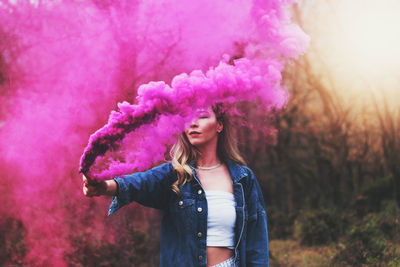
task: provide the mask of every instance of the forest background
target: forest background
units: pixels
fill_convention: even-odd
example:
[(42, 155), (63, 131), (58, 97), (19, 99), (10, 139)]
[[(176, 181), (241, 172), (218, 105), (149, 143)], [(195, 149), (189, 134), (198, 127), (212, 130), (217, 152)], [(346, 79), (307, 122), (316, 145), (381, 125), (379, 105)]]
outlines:
[[(399, 106), (400, 94), (399, 20), (393, 14), (400, 9), (395, 1), (383, 1), (378, 4), (373, 1), (309, 1), (303, 0), (293, 7), (293, 18), (311, 38), (307, 53), (298, 60), (287, 64), (283, 81), (290, 93), (290, 101), (272, 122), (278, 130), (276, 134), (266, 137), (264, 132), (243, 127), (238, 130), (238, 137), (241, 151), (258, 178), (262, 187), (268, 214), (271, 266), (400, 266), (400, 110)], [(36, 200), (35, 209), (46, 209), (46, 214), (50, 214), (58, 204), (71, 211), (71, 217), (52, 218), (68, 236), (67, 240), (61, 239), (49, 244), (67, 266), (158, 266), (159, 260), (160, 217), (159, 212), (133, 204), (110, 218), (105, 215), (110, 199), (80, 199), (81, 207), (62, 200), (70, 198), (71, 187), (80, 195), (80, 177), (68, 167), (59, 167), (69, 171), (70, 180), (61, 182), (48, 177), (49, 187), (38, 189), (37, 195), (50, 193), (61, 199), (55, 207)], [(25, 217), (21, 219), (21, 212), (29, 213), (32, 224), (46, 232), (58, 233), (57, 226), (41, 222), (35, 211), (20, 209), (16, 212), (12, 212), (17, 200), (3, 197), (0, 224), (0, 265), (27, 266), (39, 262), (45, 266), (51, 263), (44, 254), (32, 259), (32, 252), (37, 246), (32, 243), (35, 239), (43, 241), (39, 236), (30, 236), (32, 229)], [(116, 102), (133, 96), (126, 91), (98, 110), (88, 127), (83, 124), (76, 126), (75, 131), (84, 129), (88, 134), (103, 124), (103, 120)], [(9, 164), (0, 166), (3, 184), (0, 193), (4, 196), (23, 183), (9, 177), (27, 170)], [(250, 120), (262, 122), (255, 107), (248, 105), (245, 109)], [(0, 108), (1, 116), (6, 117), (8, 103)], [(73, 218), (77, 213), (81, 218), (78, 222)], [(68, 153), (64, 148), (58, 151)], [(41, 142), (42, 135), (36, 142)]]

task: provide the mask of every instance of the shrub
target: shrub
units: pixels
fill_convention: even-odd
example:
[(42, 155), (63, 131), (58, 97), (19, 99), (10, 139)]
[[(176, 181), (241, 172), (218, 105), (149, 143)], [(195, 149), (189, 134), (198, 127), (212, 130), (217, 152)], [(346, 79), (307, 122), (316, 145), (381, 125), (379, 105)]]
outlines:
[(295, 215), (291, 214), (288, 215), (273, 208), (270, 208), (267, 213), (268, 219), (268, 229), (269, 237), (272, 239), (285, 239), (293, 235), (293, 224)]
[(397, 202), (392, 200), (393, 201), (387, 201), (383, 202), (384, 209), (377, 214), (371, 214), (367, 215), (365, 219), (368, 220), (372, 217), (375, 217), (376, 222), (379, 228), (382, 232), (386, 238), (395, 241), (400, 239), (400, 221), (399, 217), (400, 213), (400, 209), (397, 205)]
[(361, 222), (355, 225), (350, 229), (342, 247), (338, 251), (333, 260), (334, 265), (338, 264), (340, 266), (360, 266), (364, 264), (372, 265), (374, 263), (382, 262), (386, 253), (388, 252), (388, 248), (386, 241), (382, 232), (378, 225), (376, 217), (370, 216)]
[(340, 233), (340, 220), (338, 215), (335, 211), (331, 210), (319, 210), (315, 211), (309, 211), (300, 216), (295, 223), (295, 235), (299, 238), (302, 245), (324, 245), (337, 240)]
[(391, 175), (390, 177), (380, 179), (372, 183), (366, 185), (355, 200), (352, 205), (354, 210), (359, 217), (362, 217), (369, 213), (373, 212), (377, 212), (381, 210), (384, 203), (388, 200), (394, 199), (394, 179)]
[(116, 264), (115, 260), (121, 257), (117, 246), (113, 246), (111, 242), (105, 239), (97, 237), (92, 233), (86, 232), (69, 237), (71, 238), (72, 251), (66, 251), (64, 257), (69, 266), (112, 266)]
[(148, 266), (145, 264), (148, 260), (148, 253), (147, 249), (148, 245), (148, 235), (142, 231), (131, 229), (129, 229), (130, 231), (124, 239), (118, 238), (117, 243), (114, 242), (93, 232), (88, 231), (80, 234), (76, 234), (70, 237), (70, 241), (72, 246), (72, 251), (65, 252), (64, 258), (69, 266)]
[(18, 219), (11, 217), (7, 217), (0, 220), (0, 265), (5, 266), (9, 265), (18, 266), (23, 264), (26, 252), (25, 238), (27, 234), (27, 230), (22, 221)]

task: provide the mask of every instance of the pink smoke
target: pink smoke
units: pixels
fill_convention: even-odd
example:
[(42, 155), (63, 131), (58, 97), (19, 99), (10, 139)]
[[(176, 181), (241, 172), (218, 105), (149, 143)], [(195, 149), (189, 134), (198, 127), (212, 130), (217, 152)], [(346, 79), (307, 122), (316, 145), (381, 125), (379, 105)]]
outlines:
[[(139, 87), (136, 105), (130, 105), (126, 102), (119, 105), (120, 112), (112, 112), (107, 125), (92, 135), (88, 145), (81, 160), (81, 171), (87, 173), (98, 155), (103, 155), (110, 149), (120, 145), (125, 135), (140, 128), (140, 138), (147, 137), (150, 142), (142, 142), (135, 147), (137, 154), (134, 158), (136, 164), (129, 165), (125, 162), (122, 169), (117, 166), (102, 175), (94, 174), (89, 175), (93, 179), (109, 179), (117, 175), (147, 168), (153, 163), (161, 159), (154, 155), (163, 155), (165, 151), (165, 146), (178, 134), (184, 130), (184, 126), (191, 119), (191, 115), (198, 108), (210, 106), (216, 102), (225, 102), (250, 101), (260, 98), (263, 105), (267, 107), (280, 107), (286, 102), (286, 96), (279, 84), (281, 78), (280, 73), (281, 69), (276, 69), (274, 65), (267, 62), (261, 61), (262, 65), (246, 59), (235, 60), (235, 67), (222, 62), (214, 69), (210, 69), (205, 75), (200, 71), (194, 71), (190, 75), (182, 74), (177, 76), (173, 79), (171, 87), (162, 82), (153, 82)], [(168, 123), (157, 123), (160, 119), (173, 122), (178, 127), (173, 127)], [(154, 136), (155, 128), (164, 134)], [(154, 127), (140, 127), (144, 125), (150, 125)]]
[[(171, 87), (162, 82), (153, 82), (139, 87), (136, 105), (130, 105), (125, 102), (119, 106), (120, 112), (112, 112), (107, 125), (92, 135), (81, 159), (80, 170), (94, 180), (109, 179), (122, 174), (145, 169), (162, 158), (153, 155), (163, 155), (168, 141), (173, 141), (175, 136), (184, 130), (184, 125), (193, 118), (189, 115), (194, 114), (195, 109), (210, 106), (217, 102), (254, 101), (261, 98), (261, 103), (268, 110), (272, 107), (280, 109), (285, 102), (287, 97), (284, 90), (280, 85), (284, 61), (283, 58), (294, 58), (303, 51), (308, 40), (299, 28), (291, 23), (287, 15), (277, 3), (256, 1), (253, 7), (247, 10), (253, 16), (245, 19), (248, 31), (241, 41), (247, 45), (241, 45), (241, 55), (248, 57), (235, 62), (233, 67), (221, 61), (216, 69), (211, 68), (205, 75), (199, 70), (193, 71), (190, 75), (184, 74), (178, 75), (173, 79)], [(137, 153), (132, 158), (124, 156), (124, 162), (120, 164), (115, 160), (101, 161), (103, 165), (107, 165), (112, 168), (100, 174), (88, 171), (99, 156), (104, 156), (108, 150), (120, 148), (122, 141), (127, 134), (138, 130), (142, 125), (150, 125), (154, 127), (145, 127), (146, 131), (141, 130), (140, 138), (150, 137), (150, 143), (141, 142), (133, 148)], [(181, 127), (166, 127), (162, 129), (163, 135), (154, 136), (155, 129), (161, 128), (157, 123), (161, 115), (166, 121), (171, 114), (176, 125)], [(229, 57), (225, 55), (226, 62)]]
[[(174, 134), (182, 130), (192, 107), (191, 102), (175, 102), (191, 100), (192, 95), (208, 92), (211, 99), (199, 97), (194, 106), (208, 105), (213, 98), (233, 101), (245, 95), (226, 85), (238, 83), (249, 84), (251, 92), (246, 101), (257, 95), (263, 99), (274, 99), (269, 93), (280, 95), (283, 104), (285, 94), (280, 87), (280, 75), (286, 58), (294, 58), (305, 49), (307, 38), (290, 20), (279, 1), (203, 1), (199, 3), (187, 0), (173, 1), (69, 1), (12, 1), (0, 0), (0, 145), (1, 197), (2, 201), (1, 216), (19, 218), (27, 228), (25, 265), (67, 266), (65, 255), (74, 249), (70, 238), (89, 230), (112, 242), (113, 225), (104, 218), (109, 199), (83, 200), (76, 165), (89, 135), (106, 123), (107, 115), (117, 102), (132, 99), (138, 94), (137, 102), (132, 106), (125, 103), (111, 117), (132, 115), (141, 112), (137, 107), (141, 103), (150, 110), (142, 109), (143, 114), (156, 114), (152, 123), (142, 123), (118, 142), (118, 150), (106, 152), (120, 154), (131, 161), (110, 160), (101, 177), (108, 177), (119, 168), (118, 172), (150, 166), (138, 164), (139, 153), (144, 150), (152, 152), (140, 156), (146, 164), (162, 159), (150, 157), (165, 150), (165, 145), (173, 142)], [(168, 108), (155, 102), (162, 92), (172, 94)], [(234, 67), (220, 61), (224, 54), (241, 57)], [(276, 88), (262, 91), (252, 73), (260, 73), (260, 80), (271, 81), (265, 88)], [(150, 137), (160, 140), (153, 146), (148, 146)], [(191, 93), (184, 84), (189, 81), (194, 85)], [(249, 76), (243, 80), (238, 71), (248, 72)], [(212, 91), (214, 87), (201, 86), (217, 83), (218, 90)], [(210, 73), (204, 75), (192, 70), (208, 71), (211, 67)], [(178, 99), (172, 91), (180, 89), (180, 94)], [(151, 107), (160, 107), (156, 112), (151, 113)], [(148, 83), (161, 80), (166, 83)], [(227, 76), (218, 76), (219, 71)], [(198, 81), (196, 75), (203, 76)], [(186, 76), (178, 74), (192, 73)]]

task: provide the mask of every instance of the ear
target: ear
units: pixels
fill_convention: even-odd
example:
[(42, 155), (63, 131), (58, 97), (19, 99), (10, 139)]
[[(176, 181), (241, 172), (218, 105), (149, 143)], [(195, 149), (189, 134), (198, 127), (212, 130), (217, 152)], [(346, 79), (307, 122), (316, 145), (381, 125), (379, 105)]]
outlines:
[(223, 123), (221, 121), (217, 121), (217, 132), (220, 133), (223, 129)]

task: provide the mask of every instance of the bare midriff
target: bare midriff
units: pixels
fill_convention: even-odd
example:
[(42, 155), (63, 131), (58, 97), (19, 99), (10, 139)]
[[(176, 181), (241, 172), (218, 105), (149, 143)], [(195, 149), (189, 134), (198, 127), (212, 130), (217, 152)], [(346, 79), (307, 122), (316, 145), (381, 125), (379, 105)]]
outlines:
[(212, 247), (208, 246), (207, 249), (207, 266), (212, 266), (222, 262), (230, 258), (234, 255), (233, 250), (229, 249), (225, 247)]

